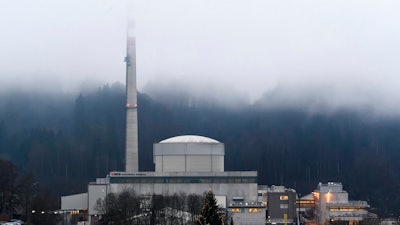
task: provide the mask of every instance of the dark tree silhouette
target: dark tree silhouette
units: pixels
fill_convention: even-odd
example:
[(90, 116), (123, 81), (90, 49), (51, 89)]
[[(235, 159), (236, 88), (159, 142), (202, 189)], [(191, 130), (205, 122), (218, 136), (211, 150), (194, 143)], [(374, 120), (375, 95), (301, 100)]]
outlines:
[(221, 209), (218, 207), (216, 199), (212, 191), (210, 191), (205, 195), (202, 206), (197, 222), (198, 225), (223, 225), (224, 223), (224, 219), (221, 213)]
[(105, 225), (110, 224), (122, 224), (120, 225), (136, 224), (136, 220), (137, 220), (136, 216), (142, 213), (140, 205), (141, 205), (141, 200), (139, 196), (137, 196), (135, 192), (131, 190), (126, 190), (118, 194), (112, 193), (108, 194), (104, 200), (99, 199), (96, 204), (96, 208), (102, 215), (102, 219), (101, 217), (100, 223)]
[(16, 187), (16, 181), (18, 174), (17, 169), (13, 163), (9, 161), (6, 161), (0, 160), (0, 213), (5, 213), (9, 215), (15, 212), (17, 198)]
[(32, 205), (31, 201), (34, 196), (35, 192), (35, 180), (34, 176), (30, 173), (25, 173), (17, 169), (17, 168), (12, 162), (8, 161), (0, 160), (0, 213), (9, 216), (16, 213), (20, 211), (26, 219), (29, 215), (27, 214), (32, 210)]
[(53, 213), (55, 209), (56, 210), (59, 209), (60, 202), (59, 201), (60, 199), (50, 191), (48, 190), (43, 189), (39, 191), (38, 191), (37, 195), (33, 198), (32, 203), (32, 207), (35, 211), (36, 212), (31, 215), (32, 217), (31, 219), (33, 224), (50, 225), (58, 224), (58, 223), (61, 218), (57, 215)]

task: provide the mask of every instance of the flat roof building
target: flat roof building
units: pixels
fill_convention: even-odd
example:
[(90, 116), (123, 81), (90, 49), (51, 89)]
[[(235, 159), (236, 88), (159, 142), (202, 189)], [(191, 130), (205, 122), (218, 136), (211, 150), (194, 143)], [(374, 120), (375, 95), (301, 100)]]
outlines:
[[(258, 178), (257, 171), (224, 171), (224, 144), (210, 138), (193, 135), (185, 135), (164, 140), (158, 143), (154, 144), (154, 160), (156, 171), (152, 172), (111, 172), (104, 178), (99, 178), (88, 185), (87, 202), (88, 213), (91, 218), (99, 213), (96, 209), (97, 199), (104, 199), (108, 193), (119, 193), (125, 190), (132, 190), (139, 195), (151, 195), (155, 194), (166, 195), (171, 195), (177, 193), (196, 194), (201, 195), (211, 189), (218, 200), (220, 205), (224, 207), (238, 202), (238, 198), (242, 203), (249, 202), (257, 203)], [(68, 201), (68, 196), (62, 198)], [(62, 209), (67, 206), (62, 204)], [(70, 203), (67, 207), (72, 207)]]
[(315, 217), (317, 224), (321, 225), (332, 224), (339, 224), (343, 222), (350, 225), (356, 225), (366, 217), (367, 217), (368, 213), (367, 209), (369, 206), (366, 201), (348, 201), (348, 194), (343, 188), (342, 184), (338, 182), (329, 182), (324, 184), (319, 182), (317, 189), (313, 192), (315, 204)]
[(267, 224), (295, 224), (297, 221), (297, 216), (296, 203), (297, 195), (295, 190), (287, 188), (283, 186), (271, 186), (267, 193)]
[(233, 222), (233, 224), (238, 224), (265, 225), (266, 217), (266, 207), (262, 205), (256, 204), (242, 203), (244, 204), (238, 204), (229, 206), (228, 209), (230, 216), (231, 217), (229, 222)]

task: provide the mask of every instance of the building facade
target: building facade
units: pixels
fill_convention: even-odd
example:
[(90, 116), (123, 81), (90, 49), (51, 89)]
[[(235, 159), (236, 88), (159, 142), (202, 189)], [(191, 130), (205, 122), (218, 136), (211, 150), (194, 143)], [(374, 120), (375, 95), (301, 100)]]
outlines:
[(154, 160), (156, 171), (152, 172), (110, 172), (106, 178), (99, 178), (88, 185), (88, 197), (87, 202), (88, 214), (92, 218), (99, 214), (96, 208), (97, 199), (103, 199), (109, 193), (119, 193), (125, 190), (132, 190), (139, 195), (146, 195), (150, 196), (154, 194), (167, 195), (171, 195), (176, 193), (195, 194), (201, 195), (211, 189), (218, 200), (220, 205), (224, 207), (235, 203), (239, 198), (241, 202), (250, 202), (257, 203), (257, 194), (258, 184), (256, 171), (224, 171), (224, 144), (210, 138), (206, 137), (191, 135), (185, 135), (171, 138), (154, 144)]
[(266, 207), (258, 204), (245, 203), (243, 204), (235, 204), (228, 207), (229, 217), (230, 215), (230, 221), (227, 222), (232, 222), (233, 224), (244, 225), (265, 225), (266, 219)]
[(317, 189), (313, 192), (315, 204), (315, 217), (317, 224), (321, 225), (332, 224), (341, 224), (356, 225), (367, 217), (368, 213), (367, 209), (369, 206), (366, 201), (348, 201), (348, 194), (343, 188), (342, 184), (337, 182), (329, 182), (325, 184), (319, 182)]
[(267, 193), (267, 211), (266, 215), (267, 217), (267, 224), (295, 224), (297, 221), (297, 214), (296, 203), (297, 195), (295, 190), (286, 188), (283, 186), (271, 186)]

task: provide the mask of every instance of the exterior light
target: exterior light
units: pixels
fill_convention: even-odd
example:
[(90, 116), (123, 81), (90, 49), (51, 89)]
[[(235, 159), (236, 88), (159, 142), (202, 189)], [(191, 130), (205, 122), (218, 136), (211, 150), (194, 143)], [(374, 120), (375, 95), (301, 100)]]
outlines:
[(326, 199), (327, 203), (330, 203), (331, 201), (331, 194), (329, 191), (326, 195)]
[(34, 210), (30, 211), (34, 214), (36, 211)]

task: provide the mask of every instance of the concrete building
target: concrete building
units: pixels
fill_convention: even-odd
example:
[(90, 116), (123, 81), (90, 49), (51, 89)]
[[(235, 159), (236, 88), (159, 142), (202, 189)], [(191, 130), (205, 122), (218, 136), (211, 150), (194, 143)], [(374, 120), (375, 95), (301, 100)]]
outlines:
[(242, 204), (232, 205), (228, 207), (228, 211), (229, 211), (232, 222), (236, 225), (236, 224), (240, 225), (242, 224), (247, 225), (265, 225), (266, 213), (266, 207), (258, 204), (244, 203), (246, 204)]
[(164, 140), (159, 143), (154, 144), (154, 152), (153, 152), (155, 168), (155, 172), (224, 172), (224, 156), (225, 152), (224, 148), (224, 144), (213, 139), (200, 136), (190, 135), (185, 135), (171, 138)]
[(297, 201), (297, 207), (299, 212), (304, 213), (312, 211), (314, 211), (315, 204), (314, 197), (313, 193), (311, 193), (304, 196), (301, 196)]
[(138, 172), (134, 173), (124, 172), (110, 172), (106, 178), (98, 179), (94, 182), (88, 185), (88, 203), (89, 215), (94, 215), (98, 214), (94, 207), (98, 198), (104, 198), (107, 193), (118, 193), (128, 189), (133, 190), (140, 195), (186, 193), (189, 194), (197, 194), (201, 195), (211, 189), (218, 199), (223, 199), (224, 202), (218, 202), (225, 206), (232, 203), (239, 198), (244, 202), (257, 202), (257, 171), (233, 171), (225, 172), (223, 167), (224, 155), (224, 144), (210, 138), (199, 136), (191, 135), (189, 136), (181, 136), (170, 138), (155, 144), (153, 152), (156, 172)]
[(297, 216), (296, 201), (297, 195), (295, 190), (286, 188), (283, 186), (274, 186), (258, 185), (257, 194), (258, 192), (257, 202), (244, 202), (240, 199), (236, 199), (233, 203), (229, 205), (228, 210), (231, 214), (232, 222), (235, 224), (250, 224), (254, 225), (277, 224), (293, 224), (297, 223)]
[[(201, 195), (208, 190), (212, 190), (220, 205), (225, 208), (227, 205), (253, 203), (255, 208), (266, 208), (257, 206), (257, 192), (258, 188), (257, 175), (257, 171), (224, 171), (224, 144), (210, 138), (192, 135), (186, 135), (167, 139), (155, 144), (153, 152), (156, 172), (111, 172), (104, 178), (99, 178), (88, 185), (88, 191), (87, 195), (75, 195), (62, 197), (64, 202), (69, 204), (62, 204), (62, 209), (73, 208), (76, 206), (82, 207), (82, 202), (86, 202), (89, 216), (93, 220), (99, 213), (95, 207), (98, 199), (102, 199), (109, 193), (119, 193), (127, 189), (135, 191), (139, 195), (147, 195), (158, 194), (171, 195), (176, 193), (197, 194)], [(76, 200), (76, 196), (85, 196), (86, 200)]]
[(258, 189), (257, 193), (258, 197), (258, 204), (265, 206), (267, 206), (268, 199), (267, 194), (268, 196), (269, 187), (266, 185), (258, 185)]
[(267, 193), (267, 224), (295, 224), (297, 221), (297, 216), (296, 203), (297, 195), (295, 190), (286, 188), (283, 186), (271, 186)]
[(342, 184), (337, 182), (329, 182), (325, 184), (319, 182), (317, 189), (313, 192), (315, 204), (315, 217), (317, 224), (321, 225), (332, 224), (341, 224), (356, 225), (365, 218), (368, 214), (367, 208), (369, 207), (366, 201), (349, 201), (347, 192), (343, 190)]

